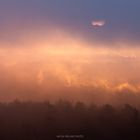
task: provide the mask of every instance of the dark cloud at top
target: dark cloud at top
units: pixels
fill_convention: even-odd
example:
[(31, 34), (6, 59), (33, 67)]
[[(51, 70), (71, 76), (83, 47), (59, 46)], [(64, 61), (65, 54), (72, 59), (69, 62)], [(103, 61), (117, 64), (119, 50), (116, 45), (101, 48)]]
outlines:
[[(122, 38), (137, 41), (139, 40), (140, 32), (140, 19), (139, 15), (140, 11), (140, 0), (124, 0), (126, 1), (118, 0), (107, 0), (109, 1), (101, 0), (52, 0), (14, 0), (0, 0), (0, 28), (5, 29), (12, 25), (19, 26), (17, 25), (28, 26), (32, 26), (36, 24), (41, 24), (39, 23), (45, 24), (47, 21), (53, 24), (76, 32), (92, 39), (93, 36), (106, 40)], [(91, 24), (92, 20), (106, 20), (106, 25), (102, 28), (96, 30), (92, 28)]]

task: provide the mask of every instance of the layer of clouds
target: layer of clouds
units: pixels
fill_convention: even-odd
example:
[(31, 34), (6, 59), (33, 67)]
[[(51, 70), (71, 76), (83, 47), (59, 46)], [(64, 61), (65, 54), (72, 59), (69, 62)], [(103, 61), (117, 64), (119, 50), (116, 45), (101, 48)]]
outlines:
[[(139, 75), (140, 67), (140, 49), (138, 49), (139, 45), (140, 27), (139, 29), (140, 22), (139, 15), (140, 11), (139, 7), (140, 3), (138, 0), (128, 0), (124, 1), (120, 0), (117, 1), (113, 0), (72, 0), (68, 1), (64, 0), (6, 0), (1, 0), (0, 3), (0, 60), (0, 100), (7, 101), (17, 98), (25, 100), (44, 100), (48, 99), (52, 100), (62, 98), (73, 100), (81, 100), (87, 102), (93, 101), (97, 103), (112, 103), (114, 102), (138, 104), (139, 100), (140, 84), (140, 79)], [(91, 22), (98, 19), (105, 20), (107, 24), (97, 30), (92, 27)], [(69, 33), (68, 36), (58, 31), (60, 30)], [(56, 30), (50, 34), (50, 30)], [(91, 44), (87, 40), (91, 40)], [(108, 44), (104, 44), (107, 40)], [(136, 42), (135, 46), (132, 42)], [(121, 40), (127, 40), (124, 42)]]
[(112, 48), (109, 46), (104, 46), (104, 44), (99, 44), (94, 41), (94, 44), (90, 44), (71, 35), (60, 32), (56, 32), (49, 35), (49, 39), (48, 37), (44, 38), (37, 36), (36, 38), (33, 33), (27, 37), (16, 41), (11, 43), (5, 43), (1, 44), (0, 51), (0, 101), (10, 101), (15, 99), (26, 100), (50, 100), (52, 101), (61, 99), (68, 99), (74, 101), (94, 102), (98, 104), (111, 103), (130, 103), (138, 105), (139, 104), (140, 88), (140, 77), (139, 73), (140, 69), (140, 49), (135, 47), (131, 48), (129, 45), (124, 47), (117, 48)]

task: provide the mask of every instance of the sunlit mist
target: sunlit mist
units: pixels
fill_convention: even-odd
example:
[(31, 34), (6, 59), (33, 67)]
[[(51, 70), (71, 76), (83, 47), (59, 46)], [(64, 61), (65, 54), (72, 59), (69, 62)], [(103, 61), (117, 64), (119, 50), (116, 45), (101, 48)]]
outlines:
[(59, 31), (50, 33), (49, 37), (41, 36), (34, 36), (24, 37), (17, 40), (16, 43), (9, 44), (6, 42), (1, 42), (0, 53), (0, 67), (1, 65), (0, 74), (1, 72), (0, 83), (1, 94), (0, 96), (1, 100), (11, 100), (17, 98), (25, 100), (35, 100), (50, 99), (52, 100), (62, 98), (67, 98), (73, 100), (78, 100), (92, 101), (92, 97), (96, 92), (97, 96), (102, 96), (102, 103), (105, 99), (107, 95), (108, 96), (125, 92), (131, 93), (138, 96), (140, 89), (140, 77), (139, 73), (140, 67), (140, 51), (138, 47), (132, 48), (128, 42), (124, 43), (120, 41), (111, 46), (111, 44), (107, 44), (94, 40), (92, 43), (79, 37), (72, 37), (70, 34)]

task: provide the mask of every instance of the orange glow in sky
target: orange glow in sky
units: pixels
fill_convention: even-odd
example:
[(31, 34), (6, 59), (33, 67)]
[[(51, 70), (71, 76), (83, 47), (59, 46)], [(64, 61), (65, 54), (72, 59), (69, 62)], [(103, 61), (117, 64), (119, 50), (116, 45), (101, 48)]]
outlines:
[[(35, 38), (30, 36), (30, 38), (24, 38), (14, 44), (1, 43), (0, 52), (0, 64), (1, 68), (0, 71), (1, 75), (0, 80), (0, 89), (7, 94), (0, 95), (2, 100), (10, 100), (14, 98), (23, 98), (27, 99), (38, 98), (38, 97), (43, 98), (49, 94), (49, 97), (56, 93), (55, 97), (59, 97), (61, 90), (70, 90), (77, 89), (98, 90), (100, 89), (113, 94), (117, 92), (128, 91), (133, 93), (138, 94), (140, 90), (140, 77), (139, 73), (140, 69), (140, 49), (136, 47), (128, 47), (132, 44), (127, 43), (125, 44), (120, 42), (113, 46), (113, 47), (96, 41), (92, 43), (89, 43), (84, 40), (78, 38), (74, 38), (66, 33), (59, 33), (53, 34), (47, 38)], [(61, 96), (70, 96), (66, 92)]]

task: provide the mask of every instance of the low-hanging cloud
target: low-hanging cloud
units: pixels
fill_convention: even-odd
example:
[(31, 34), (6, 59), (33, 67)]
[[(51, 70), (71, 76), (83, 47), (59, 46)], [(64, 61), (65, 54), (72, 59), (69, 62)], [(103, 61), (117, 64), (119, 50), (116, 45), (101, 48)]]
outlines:
[(10, 101), (15, 99), (24, 100), (49, 100), (53, 101), (61, 99), (59, 98), (75, 101), (94, 102), (98, 104), (122, 102), (120, 103), (129, 103), (138, 104), (138, 100), (140, 89), (140, 78), (139, 74), (140, 66), (139, 62), (140, 60), (140, 51), (138, 47), (131, 48), (131, 44), (127, 43), (119, 43), (119, 48), (117, 42), (113, 48), (108, 45), (94, 41), (94, 43), (90, 43), (83, 39), (79, 37), (75, 37), (64, 31), (56, 30), (52, 30), (47, 32), (46, 37), (44, 32), (40, 33), (33, 30), (32, 31), (24, 32), (23, 36), (22, 36), (15, 41), (11, 43), (3, 42), (0, 48), (0, 63), (1, 67), (0, 72), (0, 101)]

